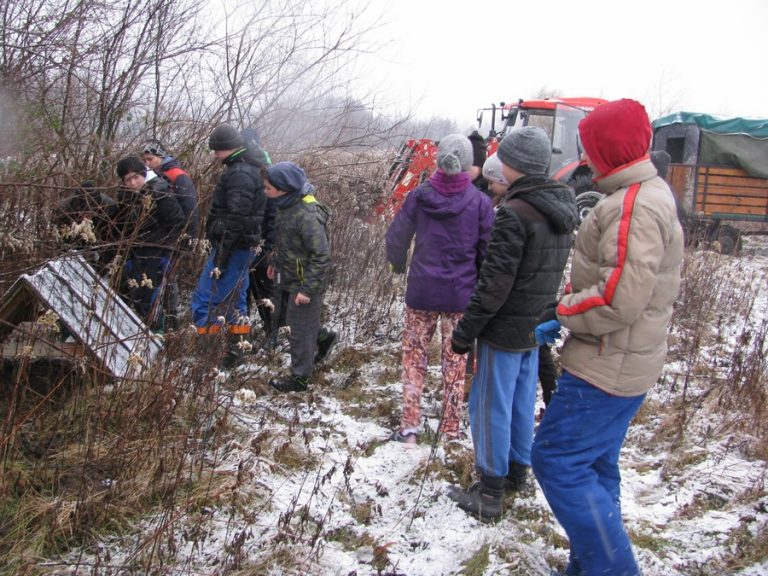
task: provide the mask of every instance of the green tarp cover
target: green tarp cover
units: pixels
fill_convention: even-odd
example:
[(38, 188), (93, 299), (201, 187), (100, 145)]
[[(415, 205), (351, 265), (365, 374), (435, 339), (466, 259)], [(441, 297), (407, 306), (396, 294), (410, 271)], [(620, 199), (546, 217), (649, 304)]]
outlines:
[(741, 168), (753, 176), (768, 179), (768, 119), (720, 118), (701, 113), (679, 112), (658, 119), (653, 122), (654, 131), (674, 124), (695, 124), (700, 130), (699, 152), (698, 163), (704, 165), (723, 166)]
[(700, 143), (699, 163), (706, 165), (736, 167), (744, 170), (751, 175), (762, 178), (768, 178), (768, 139), (758, 139), (742, 134), (718, 134), (701, 130)]
[(768, 119), (753, 119), (740, 117), (726, 118), (721, 118), (707, 114), (690, 112), (678, 112), (659, 118), (652, 123), (654, 129), (673, 124), (695, 124), (703, 130), (720, 134), (746, 134), (758, 138), (768, 138)]

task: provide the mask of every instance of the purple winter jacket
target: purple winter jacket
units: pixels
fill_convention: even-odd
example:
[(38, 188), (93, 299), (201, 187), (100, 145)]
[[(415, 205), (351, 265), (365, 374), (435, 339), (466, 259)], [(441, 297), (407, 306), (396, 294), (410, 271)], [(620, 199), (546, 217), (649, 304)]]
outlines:
[(404, 272), (412, 239), (415, 234), (415, 245), (408, 275), (405, 301), (409, 307), (420, 310), (448, 312), (460, 312), (464, 310), (473, 292), (489, 238), (494, 216), (491, 200), (474, 186), (464, 174), (449, 177), (443, 174), (438, 174), (409, 193), (386, 233), (386, 256), (395, 271)]

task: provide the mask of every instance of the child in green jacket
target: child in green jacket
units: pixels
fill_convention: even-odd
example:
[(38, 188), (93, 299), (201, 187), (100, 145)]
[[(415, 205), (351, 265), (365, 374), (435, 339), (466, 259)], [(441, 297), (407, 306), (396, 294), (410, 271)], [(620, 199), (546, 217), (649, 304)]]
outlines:
[(290, 329), (291, 374), (287, 377), (270, 379), (269, 384), (280, 392), (306, 391), (314, 365), (328, 357), (337, 339), (336, 333), (320, 325), (323, 299), (328, 283), (330, 264), (330, 254), (326, 225), (329, 215), (327, 209), (315, 199), (313, 186), (309, 183), (303, 170), (292, 162), (279, 162), (266, 168), (265, 194), (276, 203), (274, 252), (267, 275), (277, 283), (276, 304), (286, 306), (286, 322)]

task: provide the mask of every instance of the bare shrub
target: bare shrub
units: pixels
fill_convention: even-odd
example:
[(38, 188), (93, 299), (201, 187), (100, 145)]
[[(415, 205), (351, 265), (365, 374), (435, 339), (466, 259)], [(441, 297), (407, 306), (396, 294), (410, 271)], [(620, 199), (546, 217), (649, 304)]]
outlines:
[(766, 339), (768, 324), (764, 318), (765, 301), (760, 297), (768, 279), (765, 272), (751, 273), (740, 259), (709, 252), (689, 252), (684, 259), (681, 293), (676, 303), (671, 326), (670, 359), (680, 365), (676, 375), (671, 377), (673, 392), (680, 392), (676, 422), (681, 425), (680, 434), (687, 423), (700, 411), (714, 411), (724, 429), (748, 432), (764, 445), (768, 437), (766, 421), (766, 403), (768, 395), (768, 371)]

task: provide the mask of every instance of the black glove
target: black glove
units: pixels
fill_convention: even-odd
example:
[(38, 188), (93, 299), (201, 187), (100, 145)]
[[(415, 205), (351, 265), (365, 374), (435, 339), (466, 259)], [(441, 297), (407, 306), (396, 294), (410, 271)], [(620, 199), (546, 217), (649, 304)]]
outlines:
[(557, 318), (556, 310), (557, 306), (557, 302), (551, 302), (544, 308), (540, 315), (538, 319), (539, 324), (552, 320), (556, 320)]
[(452, 338), (451, 343), (451, 347), (452, 351), (456, 354), (465, 354), (469, 352), (471, 348), (471, 344), (466, 345), (458, 341), (454, 338)]

